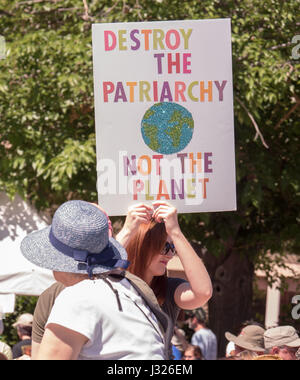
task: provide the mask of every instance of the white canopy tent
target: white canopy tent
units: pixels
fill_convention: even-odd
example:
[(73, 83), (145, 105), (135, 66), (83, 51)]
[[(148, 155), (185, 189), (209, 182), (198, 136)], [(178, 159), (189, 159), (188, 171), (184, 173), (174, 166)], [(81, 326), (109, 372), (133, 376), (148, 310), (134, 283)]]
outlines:
[(52, 272), (38, 267), (27, 261), (22, 255), (20, 249), (20, 244), (23, 238), (29, 233), (45, 227), (51, 223), (45, 216), (41, 215), (30, 205), (17, 196), (12, 203), (4, 193), (0, 193), (0, 308), (7, 312), (12, 312), (6, 309), (8, 304), (10, 309), (12, 304), (12, 295), (29, 295), (38, 296), (55, 281)]

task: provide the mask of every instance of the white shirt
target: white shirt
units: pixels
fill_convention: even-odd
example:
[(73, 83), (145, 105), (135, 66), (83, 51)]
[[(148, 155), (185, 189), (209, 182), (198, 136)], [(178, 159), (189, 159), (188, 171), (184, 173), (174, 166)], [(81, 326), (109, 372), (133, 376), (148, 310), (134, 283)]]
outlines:
[(226, 357), (229, 357), (232, 352), (235, 351), (235, 343), (231, 341), (230, 341), (226, 347)]
[(67, 287), (60, 293), (55, 302), (47, 323), (55, 323), (80, 333), (89, 340), (82, 348), (78, 360), (164, 360), (164, 342), (156, 318), (126, 278), (116, 282), (109, 280), (112, 285), (118, 292), (123, 311), (119, 310), (117, 298), (111, 288), (101, 279), (96, 280), (85, 280), (71, 287)]

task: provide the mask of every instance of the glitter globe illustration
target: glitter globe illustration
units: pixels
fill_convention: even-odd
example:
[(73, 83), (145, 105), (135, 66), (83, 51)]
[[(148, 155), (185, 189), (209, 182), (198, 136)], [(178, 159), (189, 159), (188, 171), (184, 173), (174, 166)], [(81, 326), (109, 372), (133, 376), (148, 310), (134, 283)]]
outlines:
[(150, 149), (158, 153), (165, 154), (167, 155), (177, 153), (185, 149), (192, 139), (194, 128), (194, 121), (191, 113), (184, 107), (176, 103), (170, 103), (167, 102), (163, 103), (158, 103), (149, 108), (142, 119), (141, 127), (142, 136), (145, 143)]

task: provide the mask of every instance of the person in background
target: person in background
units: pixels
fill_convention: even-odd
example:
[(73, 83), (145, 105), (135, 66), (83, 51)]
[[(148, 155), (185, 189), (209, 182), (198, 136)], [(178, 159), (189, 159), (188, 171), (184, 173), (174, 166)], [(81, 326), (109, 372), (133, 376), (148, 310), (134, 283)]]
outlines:
[(172, 344), (173, 353), (174, 357), (175, 360), (179, 360), (181, 359), (183, 355), (185, 350), (189, 344), (187, 340), (186, 339), (185, 333), (183, 329), (181, 329), (176, 325), (174, 329), (174, 334), (171, 342)]
[(297, 353), (300, 347), (300, 339), (298, 334), (294, 327), (290, 326), (282, 326), (269, 329), (265, 332), (264, 337), (265, 347), (268, 353), (272, 355), (278, 355), (282, 360), (289, 361), (293, 361), (297, 360)]
[(249, 350), (245, 350), (241, 352), (236, 356), (241, 360), (248, 361), (250, 361), (255, 359), (259, 356), (256, 352)]
[(239, 355), (245, 351), (249, 351), (253, 352), (258, 355), (263, 355), (265, 352), (264, 341), (264, 337), (265, 329), (259, 326), (255, 325), (251, 325), (245, 327), (238, 336), (236, 336), (228, 332), (224, 333), (227, 340), (235, 344), (235, 351), (232, 356)]
[[(1, 354), (0, 360), (12, 360), (13, 358), (12, 351), (10, 347), (5, 343), (1, 341), (0, 342), (0, 356)], [(4, 330), (3, 315), (1, 311), (0, 313), (0, 336), (3, 334)], [(2, 312), (2, 309), (1, 310)]]
[(234, 356), (235, 356), (235, 346), (234, 342), (231, 342), (231, 341), (227, 344), (226, 349), (226, 357), (228, 358)]
[(0, 352), (0, 361), (8, 360), (7, 356), (4, 354)]
[(182, 354), (175, 345), (172, 344), (172, 350), (173, 360), (181, 360), (182, 356)]
[(33, 314), (26, 313), (19, 316), (16, 322), (13, 326), (17, 329), (17, 333), (20, 341), (12, 347), (13, 359), (16, 359), (25, 356), (31, 358), (32, 334)]
[(199, 346), (192, 345), (188, 345), (187, 348), (186, 348), (182, 358), (184, 360), (203, 360), (203, 358), (201, 350)]
[(191, 312), (192, 313), (187, 312), (187, 315), (191, 317), (188, 320), (189, 327), (194, 331), (191, 341), (192, 345), (199, 346), (203, 356), (204, 360), (217, 360), (217, 339), (215, 335), (207, 326), (206, 322), (207, 318), (206, 319), (206, 314), (203, 308), (198, 309)]
[(13, 358), (12, 350), (11, 350), (10, 346), (9, 346), (5, 343), (1, 341), (0, 342), (0, 353), (2, 357), (1, 361), (2, 360), (12, 360)]
[(2, 335), (4, 330), (3, 315), (1, 311), (2, 310), (0, 307), (0, 336)]
[(262, 355), (258, 355), (255, 357), (251, 359), (254, 361), (274, 361), (274, 360), (278, 361), (282, 361), (282, 359), (277, 355), (273, 355), (266, 354)]
[[(243, 331), (245, 327), (250, 326), (258, 326), (264, 329), (263, 325), (253, 320), (246, 320), (236, 329), (238, 334), (238, 335)], [(227, 344), (226, 349), (226, 357), (230, 357), (235, 355), (236, 351), (234, 342), (231, 341)]]

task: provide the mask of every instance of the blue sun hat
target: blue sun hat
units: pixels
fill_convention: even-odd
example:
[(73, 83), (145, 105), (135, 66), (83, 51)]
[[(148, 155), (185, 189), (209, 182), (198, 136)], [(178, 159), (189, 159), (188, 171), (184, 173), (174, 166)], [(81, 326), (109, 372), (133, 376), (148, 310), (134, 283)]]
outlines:
[(64, 272), (82, 274), (88, 273), (90, 277), (94, 274), (98, 274), (110, 271), (118, 268), (127, 269), (130, 263), (127, 260), (127, 251), (116, 240), (109, 236), (109, 225), (107, 216), (99, 208), (92, 204), (84, 201), (74, 200), (76, 201), (69, 201), (61, 205), (54, 214), (52, 225), (42, 230), (37, 231), (30, 234), (24, 238), (21, 244), (21, 251), (24, 257), (32, 263), (43, 268), (58, 272)]

